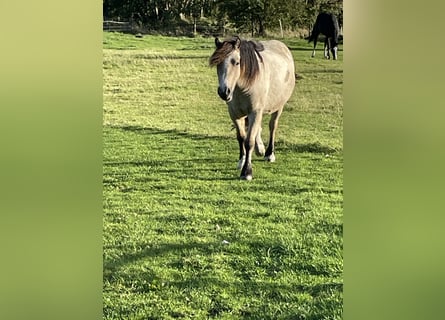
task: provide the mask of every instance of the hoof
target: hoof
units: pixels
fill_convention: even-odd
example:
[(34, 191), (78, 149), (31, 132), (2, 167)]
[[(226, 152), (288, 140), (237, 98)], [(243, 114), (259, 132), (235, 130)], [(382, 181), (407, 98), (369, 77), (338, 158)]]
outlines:
[(255, 152), (257, 156), (264, 156), (265, 154), (265, 149), (264, 145), (260, 146), (257, 146), (256, 144), (255, 148)]
[(275, 162), (276, 159), (274, 154), (272, 153), (271, 155), (267, 156), (264, 157), (264, 160), (268, 162)]
[(252, 167), (250, 163), (246, 164), (245, 165), (245, 166), (241, 172), (240, 179), (243, 180), (247, 180), (249, 181), (253, 179), (253, 172)]

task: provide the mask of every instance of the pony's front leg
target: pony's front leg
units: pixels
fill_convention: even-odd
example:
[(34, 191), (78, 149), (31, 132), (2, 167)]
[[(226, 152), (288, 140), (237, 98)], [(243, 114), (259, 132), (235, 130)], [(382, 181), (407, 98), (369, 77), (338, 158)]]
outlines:
[(239, 159), (237, 167), (239, 169), (241, 169), (244, 165), (246, 157), (245, 145), (246, 133), (246, 119), (248, 118), (243, 118), (239, 119), (234, 119), (233, 121), (236, 129), (238, 144), (239, 142)]
[(240, 178), (244, 180), (253, 180), (252, 165), (251, 161), (253, 152), (255, 145), (255, 141), (261, 126), (262, 116), (262, 112), (254, 112), (249, 115), (249, 126), (245, 142), (246, 159), (242, 168)]

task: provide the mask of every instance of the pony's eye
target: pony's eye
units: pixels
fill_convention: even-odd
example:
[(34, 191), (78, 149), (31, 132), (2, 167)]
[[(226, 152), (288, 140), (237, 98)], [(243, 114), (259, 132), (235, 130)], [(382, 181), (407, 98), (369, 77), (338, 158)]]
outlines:
[(231, 59), (232, 66), (233, 65), (239, 65), (240, 64), (239, 61), (234, 60), (236, 59)]

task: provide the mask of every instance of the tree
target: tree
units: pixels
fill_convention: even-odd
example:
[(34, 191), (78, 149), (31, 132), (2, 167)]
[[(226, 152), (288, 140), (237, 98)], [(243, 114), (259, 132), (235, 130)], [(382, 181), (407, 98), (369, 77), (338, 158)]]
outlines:
[(209, 20), (217, 22), (221, 27), (231, 22), (239, 33), (249, 32), (253, 36), (257, 35), (264, 36), (268, 30), (303, 28), (310, 29), (315, 21), (317, 15), (322, 11), (332, 12), (338, 16), (339, 21), (342, 25), (343, 0), (337, 0), (175, 0), (103, 0), (103, 10), (104, 18), (113, 19), (132, 20), (152, 29), (159, 30), (170, 28), (174, 25), (187, 23), (181, 20), (185, 18), (193, 23), (195, 33), (198, 22), (205, 17)]
[(266, 9), (265, 0), (233, 0), (225, 1), (218, 1), (218, 7), (222, 13), (224, 13), (228, 20), (233, 22), (238, 31), (243, 32), (251, 32), (252, 36), (256, 34), (265, 35), (266, 14)]

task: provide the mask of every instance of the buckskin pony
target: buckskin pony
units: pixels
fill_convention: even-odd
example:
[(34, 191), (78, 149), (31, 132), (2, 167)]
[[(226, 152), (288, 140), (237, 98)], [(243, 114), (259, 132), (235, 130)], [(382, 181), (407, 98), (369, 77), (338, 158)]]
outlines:
[[(285, 44), (276, 40), (261, 41), (243, 40), (236, 36), (231, 39), (222, 41), (215, 37), (216, 48), (209, 60), (209, 66), (216, 66), (218, 78), (218, 96), (227, 103), (229, 115), (234, 124), (239, 144), (239, 156), (238, 167), (241, 171), (240, 179), (249, 180), (253, 179), (252, 166), (252, 155), (254, 148), (258, 155), (264, 156), (265, 160), (271, 162), (275, 161), (274, 147), (277, 125), (285, 104), (292, 95), (295, 84), (295, 73), (293, 56)], [(269, 125), (270, 132), (268, 145), (266, 150), (261, 138), (261, 129), (263, 114), (271, 114)]]

